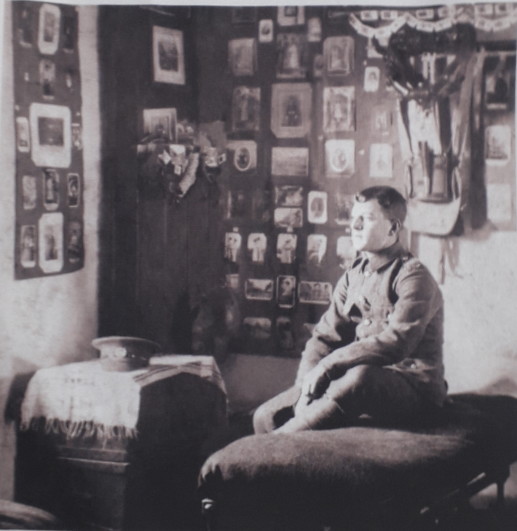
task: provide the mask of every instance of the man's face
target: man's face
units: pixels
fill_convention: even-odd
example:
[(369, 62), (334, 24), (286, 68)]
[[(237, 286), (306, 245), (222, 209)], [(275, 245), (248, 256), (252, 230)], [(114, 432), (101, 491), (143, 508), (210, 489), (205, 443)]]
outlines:
[(397, 236), (396, 231), (392, 231), (393, 223), (386, 216), (382, 208), (376, 199), (373, 199), (365, 202), (355, 202), (352, 209), (351, 222), (352, 242), (354, 247), (357, 251), (378, 252), (392, 245), (396, 242)]

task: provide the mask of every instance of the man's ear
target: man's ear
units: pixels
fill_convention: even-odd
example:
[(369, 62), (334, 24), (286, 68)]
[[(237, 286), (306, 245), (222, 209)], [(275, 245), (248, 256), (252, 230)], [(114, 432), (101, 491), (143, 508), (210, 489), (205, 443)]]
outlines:
[(389, 233), (392, 234), (398, 234), (400, 231), (402, 227), (400, 220), (396, 219), (392, 219), (391, 221), (391, 225)]

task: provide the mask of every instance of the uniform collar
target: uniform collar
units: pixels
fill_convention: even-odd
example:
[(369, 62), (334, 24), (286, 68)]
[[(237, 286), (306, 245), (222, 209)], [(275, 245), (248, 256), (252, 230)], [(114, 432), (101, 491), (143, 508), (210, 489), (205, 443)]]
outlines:
[(373, 254), (368, 257), (364, 254), (364, 265), (369, 271), (374, 272), (378, 270), (392, 261), (396, 258), (402, 256), (406, 252), (400, 242), (396, 242), (396, 243), (389, 247), (383, 250), (378, 253)]

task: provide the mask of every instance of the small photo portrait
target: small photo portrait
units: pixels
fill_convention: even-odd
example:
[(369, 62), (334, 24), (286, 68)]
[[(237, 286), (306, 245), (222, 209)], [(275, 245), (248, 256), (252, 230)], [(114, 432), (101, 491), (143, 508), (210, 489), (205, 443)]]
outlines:
[(18, 10), (18, 22), (17, 27), (18, 41), (22, 46), (26, 47), (30, 47), (34, 43), (33, 22), (33, 10), (35, 6), (25, 5), (21, 5)]
[(267, 246), (267, 236), (263, 233), (250, 233), (248, 236), (248, 240), (247, 245), (249, 256), (252, 263), (257, 264), (263, 264), (265, 259), (266, 252)]
[(296, 138), (305, 136), (310, 131), (311, 121), (312, 90), (309, 83), (281, 83), (272, 85), (272, 98), (271, 129), (278, 138)]
[(153, 26), (153, 78), (155, 82), (184, 85), (186, 81), (185, 76), (185, 65), (183, 39), (183, 32), (179, 30), (158, 26)]
[(279, 26), (290, 26), (301, 25), (305, 23), (305, 8), (302, 6), (284, 6), (278, 7), (277, 16), (277, 21)]
[(40, 53), (47, 55), (51, 55), (55, 54), (58, 48), (60, 30), (61, 10), (57, 5), (49, 4), (44, 4), (40, 6), (39, 15), (38, 40), (38, 46)]
[(245, 298), (252, 300), (258, 300), (269, 301), (273, 299), (273, 280), (269, 279), (247, 279), (245, 282)]
[(350, 177), (355, 171), (355, 141), (351, 139), (331, 139), (325, 141), (325, 157), (326, 173), (327, 177)]
[(308, 212), (308, 222), (315, 224), (325, 224), (328, 220), (328, 196), (327, 192), (317, 191), (310, 191), (308, 194), (308, 204), (307, 208)]
[(18, 151), (26, 153), (30, 151), (30, 135), (29, 122), (27, 117), (16, 117), (16, 139), (17, 147)]
[(228, 41), (229, 62), (230, 70), (234, 76), (250, 76), (254, 74), (256, 70), (256, 40), (253, 38), (240, 38), (238, 39), (232, 39)]
[(277, 60), (276, 71), (277, 77), (286, 79), (291, 78), (305, 78), (308, 70), (308, 48), (307, 39), (304, 34), (290, 33), (279, 33), (277, 36)]
[(323, 112), (323, 129), (325, 133), (330, 133), (355, 130), (355, 87), (349, 86), (340, 86), (336, 87), (325, 87), (323, 93), (323, 101), (324, 105)]
[(272, 147), (272, 172), (273, 176), (282, 176), (307, 177), (309, 172), (309, 149), (305, 147), (300, 148), (292, 147)]
[(271, 194), (269, 190), (259, 189), (253, 190), (252, 199), (252, 218), (256, 221), (262, 223), (268, 223), (271, 219)]
[(299, 293), (298, 295), (300, 303), (328, 305), (330, 303), (332, 295), (332, 288), (331, 284), (327, 282), (305, 281), (299, 281)]
[(304, 200), (303, 191), (303, 187), (294, 185), (278, 185), (274, 187), (275, 193), (275, 205), (281, 207), (299, 207), (303, 206), (303, 198)]
[(39, 63), (39, 80), (41, 87), (43, 99), (53, 99), (55, 95), (56, 71), (56, 66), (53, 60), (47, 59), (41, 59)]
[(300, 208), (281, 207), (274, 210), (274, 222), (275, 226), (279, 227), (290, 228), (301, 228), (303, 224), (303, 210)]
[(72, 141), (72, 145), (75, 150), (79, 151), (83, 149), (82, 132), (82, 127), (80, 123), (72, 123), (71, 126)]
[(260, 20), (259, 24), (258, 33), (258, 39), (260, 43), (269, 43), (273, 42), (274, 31), (273, 20), (271, 19), (263, 19), (265, 20)]
[(67, 196), (68, 206), (73, 208), (79, 206), (80, 200), (80, 178), (78, 174), (74, 173), (69, 173), (67, 176)]
[(495, 60), (486, 60), (487, 68), (485, 76), (485, 105), (487, 109), (506, 110), (509, 108), (510, 100), (514, 93), (515, 78), (512, 79), (512, 71), (506, 56), (502, 56)]
[(227, 190), (227, 212), (226, 219), (238, 218), (246, 217), (249, 208), (248, 203), (248, 197), (246, 191), (242, 189), (238, 189), (234, 190)]
[(327, 239), (326, 235), (320, 234), (309, 234), (307, 241), (307, 263), (311, 265), (319, 267), (322, 263), (326, 254), (327, 248)]
[(350, 236), (341, 236), (337, 239), (336, 252), (339, 264), (342, 269), (349, 269), (352, 265), (356, 257), (357, 253), (353, 245), (352, 240)]
[(242, 236), (237, 232), (227, 232), (225, 235), (225, 240), (224, 255), (225, 259), (231, 262), (236, 263), (238, 259), (242, 241)]
[(233, 168), (239, 172), (245, 172), (255, 170), (257, 166), (257, 145), (255, 141), (242, 140), (240, 141), (234, 141), (228, 142), (227, 147), (229, 151), (229, 160), (232, 162)]
[(490, 125), (485, 128), (485, 157), (487, 164), (494, 165), (505, 165), (510, 160), (511, 154), (511, 140), (512, 136), (510, 126), (504, 125)]
[(232, 22), (236, 24), (247, 23), (251, 23), (256, 21), (257, 15), (257, 11), (256, 7), (232, 7)]
[(380, 80), (380, 71), (379, 67), (373, 66), (368, 66), (365, 68), (364, 79), (364, 92), (377, 92), (379, 88)]
[(64, 16), (63, 19), (62, 44), (62, 46), (65, 52), (73, 52), (75, 48), (76, 39), (77, 35), (77, 18), (72, 15), (70, 16)]
[(287, 264), (292, 264), (296, 259), (297, 235), (290, 233), (279, 233), (277, 239), (276, 254), (278, 259), (280, 263)]
[(78, 221), (70, 221), (68, 225), (67, 238), (66, 243), (67, 257), (69, 262), (74, 264), (82, 261), (84, 255), (83, 236), (82, 224)]
[(239, 86), (234, 88), (232, 99), (232, 131), (258, 131), (260, 127), (260, 97), (261, 95), (260, 88), (252, 87)]
[(353, 37), (347, 36), (336, 36), (326, 38), (324, 42), (324, 52), (326, 72), (330, 75), (348, 75), (354, 71), (354, 41)]
[(335, 216), (334, 220), (337, 225), (344, 226), (349, 226), (351, 221), (351, 215), (352, 209), (354, 202), (354, 195), (338, 192), (333, 195), (334, 200), (335, 212)]
[(142, 141), (145, 143), (155, 141), (170, 143), (176, 143), (177, 139), (177, 119), (176, 108), (158, 108), (154, 109), (143, 109), (143, 130), (144, 135)]
[(243, 320), (243, 331), (246, 338), (250, 340), (263, 341), (269, 340), (271, 337), (271, 321), (269, 318), (261, 317), (245, 317)]
[(20, 231), (20, 263), (25, 268), (30, 268), (35, 267), (37, 258), (37, 230), (35, 225), (22, 225)]
[(307, 28), (307, 36), (309, 42), (320, 42), (322, 37), (322, 30), (321, 19), (318, 17), (313, 17), (308, 19)]
[(37, 181), (36, 177), (32, 176), (24, 175), (22, 178), (22, 188), (23, 206), (24, 210), (31, 210), (36, 207), (37, 199)]
[(38, 235), (39, 239), (38, 244), (39, 264), (44, 273), (52, 273), (61, 271), (63, 264), (63, 214), (59, 212), (43, 214), (40, 218), (38, 225)]
[(279, 347), (283, 350), (292, 350), (295, 346), (295, 340), (292, 323), (290, 318), (285, 316), (279, 316), (276, 320), (276, 330), (278, 341)]
[(60, 177), (56, 170), (51, 168), (46, 168), (43, 173), (43, 190), (44, 188), (43, 198), (44, 206), (46, 210), (57, 210), (59, 205), (60, 197), (59, 191), (60, 183)]
[(370, 158), (369, 175), (373, 178), (393, 178), (393, 149), (391, 144), (383, 143), (370, 144), (370, 151), (369, 149)]
[(392, 122), (392, 115), (391, 111), (387, 106), (383, 105), (376, 105), (373, 110), (373, 127), (374, 131), (383, 135), (387, 135), (391, 132)]
[(279, 307), (284, 308), (293, 308), (295, 304), (296, 288), (296, 277), (291, 275), (281, 275), (277, 277), (277, 303)]
[(225, 286), (235, 292), (238, 292), (240, 288), (240, 279), (239, 274), (226, 274), (225, 277)]

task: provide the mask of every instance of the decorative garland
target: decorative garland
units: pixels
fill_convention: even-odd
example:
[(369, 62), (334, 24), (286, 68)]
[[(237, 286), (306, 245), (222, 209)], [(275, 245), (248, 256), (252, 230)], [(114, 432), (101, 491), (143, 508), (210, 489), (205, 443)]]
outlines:
[(517, 23), (517, 4), (506, 16), (495, 19), (491, 19), (481, 16), (479, 11), (472, 6), (450, 6), (447, 17), (436, 21), (425, 20), (418, 18), (411, 13), (407, 12), (397, 12), (397, 17), (389, 24), (378, 27), (373, 27), (365, 24), (354, 14), (349, 14), (349, 21), (351, 25), (357, 33), (368, 38), (386, 39), (406, 25), (423, 32), (440, 32), (446, 30), (459, 23), (468, 23), (473, 25), (476, 29), (488, 32), (503, 31)]

